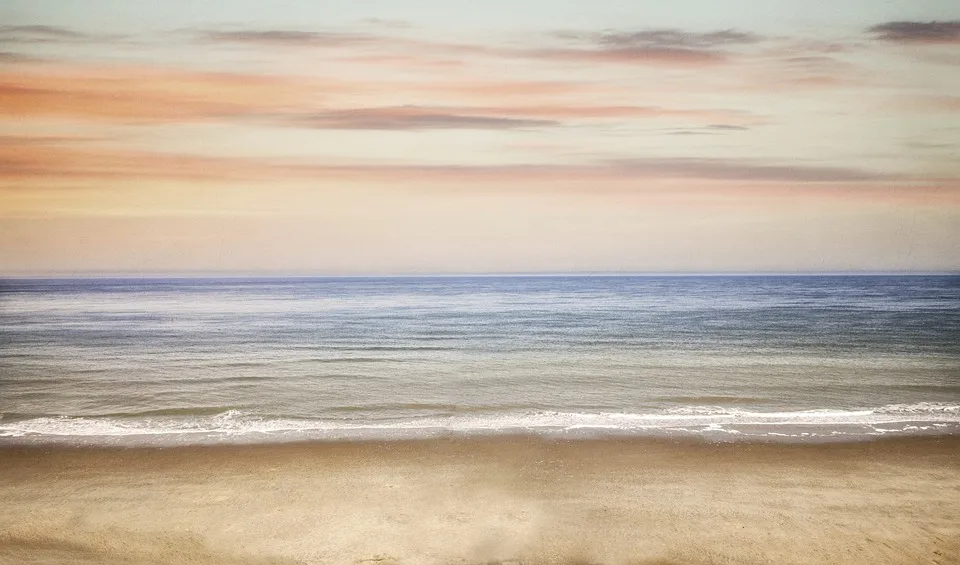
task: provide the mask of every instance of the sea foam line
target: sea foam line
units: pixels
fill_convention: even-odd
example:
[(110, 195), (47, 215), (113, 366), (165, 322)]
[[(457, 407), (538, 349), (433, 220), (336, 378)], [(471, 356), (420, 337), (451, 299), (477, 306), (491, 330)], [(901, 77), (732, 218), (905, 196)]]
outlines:
[(708, 406), (681, 407), (654, 413), (537, 411), (422, 417), (404, 419), (363, 421), (330, 419), (301, 419), (264, 416), (238, 410), (228, 410), (218, 414), (188, 417), (166, 416), (136, 418), (47, 416), (12, 420), (0, 416), (0, 437), (12, 438), (36, 436), (83, 437), (102, 437), (144, 435), (181, 435), (208, 434), (231, 436), (250, 434), (288, 434), (317, 432), (335, 435), (339, 432), (382, 431), (447, 431), (457, 433), (488, 433), (502, 431), (533, 431), (588, 430), (624, 432), (664, 429), (681, 429), (702, 426), (704, 431), (719, 430), (731, 425), (766, 426), (792, 426), (796, 425), (833, 426), (921, 423), (960, 424), (960, 404), (923, 402), (915, 404), (895, 404), (871, 409), (853, 410), (822, 409), (797, 411), (759, 412)]

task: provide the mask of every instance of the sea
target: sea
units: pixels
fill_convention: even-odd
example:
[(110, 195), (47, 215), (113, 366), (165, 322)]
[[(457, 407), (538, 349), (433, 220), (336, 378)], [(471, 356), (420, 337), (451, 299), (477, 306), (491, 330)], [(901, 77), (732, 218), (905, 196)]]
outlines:
[(406, 439), (528, 433), (556, 438), (631, 437), (697, 438), (706, 441), (824, 442), (873, 440), (879, 437), (960, 434), (960, 275), (712, 276), (579, 276), (307, 277), (267, 278), (65, 278), (0, 280), (0, 444), (155, 445)]

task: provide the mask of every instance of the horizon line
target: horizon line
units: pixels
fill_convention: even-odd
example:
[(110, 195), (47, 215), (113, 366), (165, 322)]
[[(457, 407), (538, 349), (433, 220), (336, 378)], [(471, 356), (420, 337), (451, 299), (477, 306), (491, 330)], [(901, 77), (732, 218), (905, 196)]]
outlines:
[(587, 277), (722, 277), (777, 276), (960, 276), (960, 270), (899, 271), (891, 270), (855, 270), (837, 271), (543, 271), (521, 272), (492, 272), (380, 273), (322, 273), (247, 271), (167, 271), (145, 272), (124, 271), (82, 272), (36, 272), (0, 273), (0, 280), (59, 279), (278, 279), (322, 279), (423, 278), (496, 278), (523, 277), (538, 278)]

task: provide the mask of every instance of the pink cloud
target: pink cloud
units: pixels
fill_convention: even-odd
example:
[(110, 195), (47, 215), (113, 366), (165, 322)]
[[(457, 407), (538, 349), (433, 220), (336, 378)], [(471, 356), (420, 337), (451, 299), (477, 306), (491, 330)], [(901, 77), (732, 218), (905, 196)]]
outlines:
[(316, 86), (292, 77), (201, 72), (145, 67), (95, 67), (40, 64), (19, 67), (12, 71), (0, 72), (0, 111), (9, 116), (28, 117), (77, 117), (110, 121), (143, 122), (221, 118), (249, 112), (283, 107), (316, 96)]

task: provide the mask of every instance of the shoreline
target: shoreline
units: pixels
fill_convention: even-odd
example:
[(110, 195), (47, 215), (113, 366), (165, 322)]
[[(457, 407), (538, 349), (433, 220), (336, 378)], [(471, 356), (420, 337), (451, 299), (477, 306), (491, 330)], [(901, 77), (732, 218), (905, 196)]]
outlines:
[(553, 440), (598, 440), (628, 438), (725, 442), (846, 443), (896, 437), (908, 438), (960, 435), (960, 405), (944, 402), (928, 402), (909, 405), (895, 405), (858, 409), (829, 409), (768, 412), (751, 412), (730, 408), (695, 406), (672, 412), (567, 412), (479, 413), (412, 417), (395, 421), (346, 422), (334, 419), (267, 417), (232, 409), (187, 417), (149, 414), (142, 418), (122, 418), (115, 415), (58, 417), (52, 416), (25, 417), (15, 414), (7, 418), (0, 414), (0, 447), (15, 445), (156, 446), (322, 442), (438, 440), (453, 436), (462, 439), (530, 436)]
[(480, 438), (157, 447), (0, 446), (0, 563), (214, 564), (295, 563), (459, 564), (488, 563), (720, 564), (932, 563), (947, 565), (960, 560), (960, 436), (883, 438), (867, 442), (833, 443), (720, 442), (642, 438), (552, 440), (527, 436)]
[[(618, 458), (654, 453), (684, 452), (693, 457), (722, 458), (741, 452), (754, 456), (778, 457), (784, 462), (805, 460), (808, 455), (824, 460), (877, 456), (885, 457), (934, 456), (954, 456), (960, 466), (960, 434), (950, 433), (786, 441), (780, 438), (763, 437), (713, 438), (703, 436), (625, 435), (556, 436), (522, 433), (466, 434), (453, 434), (414, 438), (295, 439), (265, 442), (225, 442), (172, 444), (74, 443), (70, 442), (0, 443), (0, 474), (13, 470), (27, 460), (38, 463), (48, 459), (76, 458), (91, 461), (116, 458), (122, 459), (178, 460), (188, 464), (195, 458), (220, 458), (223, 465), (246, 459), (297, 457), (361, 456), (376, 452), (379, 456), (400, 455), (416, 452), (475, 459), (481, 454), (495, 459), (523, 449), (556, 451), (576, 458), (594, 450)], [(610, 454), (609, 450), (617, 448), (623, 452)]]
[[(0, 455), (20, 451), (63, 451), (84, 452), (143, 451), (242, 450), (306, 449), (338, 446), (359, 448), (373, 446), (427, 446), (432, 444), (453, 445), (513, 444), (520, 443), (561, 446), (566, 445), (609, 444), (636, 446), (687, 448), (747, 448), (760, 447), (799, 449), (829, 449), (834, 452), (839, 447), (870, 446), (907, 448), (916, 447), (924, 448), (937, 444), (955, 445), (960, 451), (960, 434), (950, 432), (908, 435), (846, 437), (828, 441), (787, 441), (765, 436), (720, 439), (697, 435), (672, 436), (668, 435), (613, 434), (579, 435), (552, 435), (536, 433), (511, 433), (497, 432), (488, 434), (470, 434), (446, 433), (424, 437), (384, 438), (379, 437), (343, 439), (339, 438), (297, 439), (266, 442), (221, 442), (186, 444), (84, 444), (67, 442), (8, 443), (0, 444)], [(5, 458), (0, 458), (1, 467)]]

